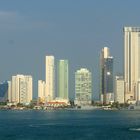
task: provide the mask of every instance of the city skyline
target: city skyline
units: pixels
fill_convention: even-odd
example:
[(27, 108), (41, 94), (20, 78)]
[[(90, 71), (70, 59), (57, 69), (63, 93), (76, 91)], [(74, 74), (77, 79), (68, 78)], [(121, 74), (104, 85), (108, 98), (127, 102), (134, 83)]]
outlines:
[[(40, 98), (41, 93), (43, 98), (43, 95), (49, 102), (57, 97), (62, 96), (60, 95), (59, 86), (61, 85), (57, 84), (61, 82), (58, 80), (62, 78), (60, 78), (62, 75), (62, 71), (60, 77), (60, 72), (59, 72), (63, 64), (64, 66), (67, 62), (67, 66), (66, 67), (68, 67), (68, 60), (59, 60), (59, 61), (58, 65), (55, 61), (55, 57), (53, 55), (49, 55), (45, 56), (45, 64), (46, 70), (45, 68), (46, 81), (40, 80), (38, 78), (38, 92), (36, 98), (38, 97)], [(106, 47), (104, 47), (101, 51), (99, 59), (100, 59), (100, 67), (102, 72), (102, 70), (103, 69), (104, 73), (105, 71), (104, 83), (107, 85), (109, 84), (109, 86), (105, 86), (104, 88), (100, 82), (100, 90), (101, 90), (99, 94), (101, 102), (102, 100), (104, 103), (109, 103), (111, 98), (114, 100), (114, 94), (115, 90), (113, 92), (113, 81), (115, 81), (115, 76), (113, 72), (113, 58), (110, 54), (110, 48)], [(124, 32), (131, 32), (135, 32), (135, 31), (139, 33), (139, 29), (140, 27), (124, 27)], [(107, 97), (100, 97), (103, 95), (100, 95), (102, 90), (101, 88), (102, 87), (103, 89), (104, 90), (105, 90), (103, 94), (113, 94), (113, 96), (111, 95), (110, 95)], [(124, 45), (124, 65), (124, 69), (128, 70), (125, 68), (126, 62), (125, 58), (126, 56), (126, 46)], [(107, 75), (112, 75), (112, 78), (106, 79)], [(127, 37), (124, 37), (125, 38), (124, 41), (126, 45), (126, 43)], [(67, 97), (71, 96), (71, 94), (68, 95), (68, 93), (67, 93)], [(93, 100), (97, 100), (92, 97), (91, 98)], [(103, 100), (108, 100), (109, 98), (109, 101), (107, 102)], [(62, 68), (66, 70), (65, 65), (64, 67)], [(139, 80), (137, 80), (138, 85), (139, 84)], [(64, 82), (63, 80), (61, 84), (65, 83)], [(133, 42), (132, 40), (132, 44), (136, 44)], [(13, 77), (15, 76), (12, 76), (12, 80), (13, 82)], [(34, 97), (34, 94), (32, 94), (32, 97)], [(70, 100), (72, 99), (70, 98), (66, 98)], [(12, 81), (7, 81), (8, 83)], [(17, 76), (20, 76), (18, 73)], [(11, 88), (11, 85), (8, 87)], [(57, 67), (57, 71), (56, 73), (56, 69)], [(132, 35), (135, 37), (137, 36)], [(71, 100), (74, 100), (74, 96), (73, 99)], [(128, 45), (128, 46), (132, 47), (129, 45)], [(63, 72), (65, 71), (63, 70), (62, 70)], [(67, 86), (69, 86), (68, 83)], [(16, 95), (15, 98), (17, 98)], [(125, 78), (125, 73), (124, 76)], [(22, 74), (21, 77), (23, 76)], [(44, 90), (43, 92), (42, 89)], [(125, 95), (126, 97), (126, 92)], [(95, 94), (90, 94), (93, 95)], [(125, 34), (123, 35), (125, 36)], [(138, 58), (137, 56), (136, 58)], [(103, 64), (103, 68), (102, 67)], [(57, 72), (57, 76), (56, 74)], [(57, 87), (58, 85), (58, 89)], [(42, 88), (46, 88), (44, 89)], [(138, 88), (137, 90), (139, 90)], [(61, 94), (63, 94), (62, 92)], [(11, 96), (10, 94), (9, 96)], [(134, 31), (133, 30), (134, 28)], [(93, 77), (92, 78), (93, 80)], [(102, 79), (101, 80), (102, 82)], [(93, 88), (93, 85), (92, 86)], [(75, 92), (74, 93), (75, 95)]]
[(91, 139), (98, 140), (131, 140), (140, 139), (140, 71), (140, 20), (139, 16), (140, 10), (140, 0), (0, 0), (0, 125), (0, 140), (47, 140), (87, 140)]
[(0, 64), (2, 67), (0, 73), (0, 81), (9, 80), (11, 76), (18, 73), (29, 74), (33, 76), (34, 80), (34, 97), (37, 97), (37, 83), (38, 79), (45, 80), (45, 74), (44, 57), (50, 54), (54, 55), (56, 59), (64, 58), (69, 60), (71, 68), (70, 71), (70, 75), (73, 75), (70, 78), (70, 92), (73, 97), (74, 93), (74, 78), (73, 73), (81, 67), (87, 67), (95, 76), (93, 79), (93, 83), (95, 83), (94, 94), (94, 98), (98, 98), (99, 94), (99, 65), (99, 53), (101, 49), (106, 46), (109, 47), (115, 60), (115, 73), (123, 73), (123, 33), (122, 28), (125, 26), (134, 26), (139, 27), (140, 21), (137, 15), (139, 10), (138, 6), (140, 2), (136, 1), (135, 6), (135, 10), (130, 11), (131, 6), (135, 3), (131, 1), (127, 1), (127, 7), (125, 1), (117, 0), (119, 1), (110, 1), (112, 0), (106, 2), (99, 0), (92, 1), (90, 0), (88, 2), (84, 1), (79, 2), (77, 1), (72, 1), (66, 2), (62, 0), (53, 2), (49, 1), (42, 0), (42, 2), (30, 0), (28, 3), (25, 1), (20, 2), (16, 0), (11, 1), (9, 0), (8, 3), (3, 1), (0, 2), (0, 27), (1, 31), (0, 38), (0, 49), (1, 47), (0, 56)]

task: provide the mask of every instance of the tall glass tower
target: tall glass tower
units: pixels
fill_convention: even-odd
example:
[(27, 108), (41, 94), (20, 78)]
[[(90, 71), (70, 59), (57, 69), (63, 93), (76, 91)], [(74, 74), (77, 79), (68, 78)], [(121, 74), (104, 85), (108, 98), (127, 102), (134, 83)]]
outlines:
[(109, 48), (105, 47), (104, 47), (101, 52), (100, 57), (100, 96), (101, 102), (105, 103), (103, 104), (108, 104), (109, 102), (114, 101), (113, 85), (113, 58), (114, 57), (110, 56), (110, 53)]
[(138, 100), (137, 97), (138, 97), (137, 95), (139, 94), (137, 88), (138, 90), (138, 86), (137, 86), (140, 79), (140, 27), (124, 27), (124, 71), (125, 89), (125, 102), (134, 101), (134, 100)]
[(69, 75), (68, 64), (68, 60), (60, 60), (58, 63), (58, 97), (62, 99), (68, 99), (69, 85), (68, 87), (69, 81), (68, 83), (69, 79), (68, 81)]
[(3, 81), (5, 82), (0, 83), (0, 102), (6, 102), (8, 98), (8, 81)]

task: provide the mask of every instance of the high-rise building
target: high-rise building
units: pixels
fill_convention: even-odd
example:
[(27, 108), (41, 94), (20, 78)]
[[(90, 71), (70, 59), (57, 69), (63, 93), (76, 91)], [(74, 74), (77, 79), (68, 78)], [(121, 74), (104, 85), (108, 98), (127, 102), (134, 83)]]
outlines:
[(47, 94), (46, 89), (46, 85), (45, 81), (39, 80), (38, 83), (38, 97), (40, 101), (40, 102), (45, 103), (46, 101), (47, 96), (46, 92)]
[(6, 102), (8, 99), (8, 81), (3, 81), (5, 82), (0, 83), (0, 102)]
[(115, 81), (115, 102), (122, 103), (124, 103), (124, 80), (122, 76), (116, 76)]
[(92, 76), (91, 72), (87, 69), (85, 68), (81, 68), (81, 69), (76, 71), (75, 74), (75, 103), (79, 105), (86, 105), (91, 104), (92, 98)]
[(46, 92), (47, 96), (47, 101), (50, 101), (54, 99), (55, 97), (55, 61), (54, 63), (55, 59), (54, 61), (54, 56), (46, 56), (46, 86), (47, 86), (46, 90), (47, 94)]
[(138, 82), (140, 78), (140, 27), (124, 27), (124, 72), (125, 90), (125, 102), (127, 102), (137, 100), (137, 95), (139, 94), (137, 90)]
[(11, 81), (7, 81), (8, 83), (8, 102), (12, 102), (12, 86)]
[(102, 103), (107, 104), (110, 102), (114, 101), (113, 83), (113, 58), (114, 57), (110, 56), (110, 53), (109, 48), (105, 47), (104, 47), (101, 52), (100, 57), (100, 98)]
[(17, 76), (12, 76), (12, 89), (11, 102), (26, 104), (29, 104), (32, 99), (32, 89), (33, 91), (32, 82), (32, 76), (26, 75), (15, 75)]
[(68, 65), (68, 60), (60, 60), (58, 63), (58, 97), (61, 99), (67, 99), (68, 101), (68, 94), (69, 90), (68, 81), (69, 76)]

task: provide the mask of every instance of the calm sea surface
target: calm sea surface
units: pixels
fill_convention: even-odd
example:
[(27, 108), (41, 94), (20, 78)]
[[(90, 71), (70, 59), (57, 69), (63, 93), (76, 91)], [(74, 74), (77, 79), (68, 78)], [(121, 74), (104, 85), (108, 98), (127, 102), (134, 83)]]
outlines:
[(99, 110), (91, 111), (68, 111), (62, 110), (64, 111), (0, 111), (0, 140), (140, 140), (140, 111), (103, 111)]

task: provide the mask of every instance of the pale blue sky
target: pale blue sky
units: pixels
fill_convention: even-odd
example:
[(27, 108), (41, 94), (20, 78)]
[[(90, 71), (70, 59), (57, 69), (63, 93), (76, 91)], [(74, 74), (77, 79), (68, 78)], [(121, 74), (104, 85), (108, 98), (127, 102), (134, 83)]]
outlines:
[(50, 54), (54, 55), (56, 59), (68, 59), (70, 66), (70, 96), (73, 97), (74, 93), (74, 72), (81, 67), (87, 67), (92, 71), (93, 75), (94, 82), (93, 83), (94, 87), (93, 93), (95, 98), (98, 98), (99, 88), (99, 53), (102, 48), (106, 46), (110, 48), (111, 53), (114, 57), (115, 65), (114, 63), (115, 73), (122, 73), (123, 67), (122, 68), (123, 60), (123, 26), (140, 26), (140, 0), (0, 0), (0, 72), (0, 81), (6, 80), (10, 80), (12, 75), (19, 74), (31, 74), (34, 79), (34, 98), (37, 94), (37, 79), (45, 79), (45, 56)]

